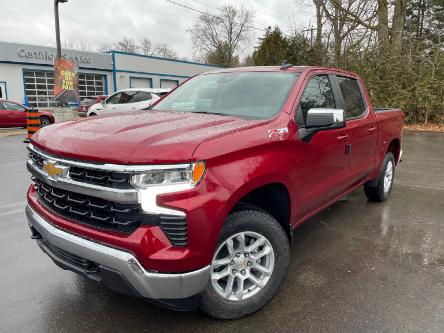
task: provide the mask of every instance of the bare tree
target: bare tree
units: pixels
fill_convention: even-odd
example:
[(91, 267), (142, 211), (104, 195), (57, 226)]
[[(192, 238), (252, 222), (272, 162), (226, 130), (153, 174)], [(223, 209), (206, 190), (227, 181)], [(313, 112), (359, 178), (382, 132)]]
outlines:
[(234, 56), (239, 50), (239, 48), (251, 39), (252, 25), (255, 13), (251, 10), (242, 7), (236, 8), (230, 5), (225, 5), (220, 10), (221, 14), (217, 16), (207, 13), (201, 14), (196, 22), (190, 31), (192, 38), (193, 45), (196, 51), (202, 55), (207, 59), (213, 59), (213, 61), (217, 61), (226, 66), (233, 66), (238, 58)]
[[(377, 31), (379, 48), (382, 53), (388, 53), (391, 46), (392, 55), (399, 56), (402, 51), (402, 39), (404, 30), (406, 14), (407, 0), (396, 0), (392, 1), (384, 0), (377, 0), (376, 8), (370, 7), (368, 8), (373, 8), (370, 13), (366, 12), (357, 13), (343, 5), (342, 0), (329, 0), (334, 6), (338, 10), (342, 11), (347, 17), (347, 19), (353, 21), (363, 27)], [(392, 20), (389, 20), (389, 12), (393, 12)], [(377, 19), (377, 23), (371, 22), (376, 15)], [(373, 1), (363, 0), (359, 2), (375, 2)]]
[(63, 48), (72, 50), (85, 51), (93, 51), (93, 48), (91, 44), (87, 42), (83, 41), (73, 40), (64, 40), (63, 43)]
[(141, 41), (140, 48), (141, 53), (145, 55), (152, 55), (153, 51), (153, 46), (151, 41), (147, 38), (143, 38)]
[(154, 50), (154, 55), (165, 58), (177, 58), (177, 54), (174, 50), (169, 48), (167, 45), (168, 44), (156, 44)]
[(122, 40), (117, 42), (115, 46), (115, 49), (119, 51), (122, 51), (130, 53), (137, 53), (139, 47), (137, 45), (134, 39), (125, 37)]

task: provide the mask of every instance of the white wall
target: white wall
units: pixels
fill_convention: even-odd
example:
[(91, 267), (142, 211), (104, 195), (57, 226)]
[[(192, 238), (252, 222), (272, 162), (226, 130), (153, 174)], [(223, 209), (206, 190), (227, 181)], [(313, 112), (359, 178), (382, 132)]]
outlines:
[(182, 82), (190, 77), (200, 73), (219, 69), (218, 67), (201, 64), (192, 63), (180, 61), (135, 55), (128, 54), (114, 53), (116, 73), (116, 78), (117, 90), (125, 89), (130, 87), (130, 77), (151, 78), (153, 84), (153, 88), (161, 88), (161, 79), (174, 80)]
[(19, 65), (11, 64), (0, 63), (0, 81), (6, 81), (7, 91), (7, 97), (8, 99), (16, 101), (20, 103), (24, 103), (24, 90), (22, 68), (23, 66)]

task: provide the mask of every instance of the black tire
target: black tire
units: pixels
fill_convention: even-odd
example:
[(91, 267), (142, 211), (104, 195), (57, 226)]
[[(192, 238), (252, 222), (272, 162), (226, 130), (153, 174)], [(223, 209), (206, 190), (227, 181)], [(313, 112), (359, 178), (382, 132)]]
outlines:
[[(393, 185), (395, 174), (395, 160), (393, 155), (390, 151), (385, 157), (380, 173), (377, 179), (364, 185), (364, 191), (367, 197), (371, 201), (378, 202), (382, 202), (387, 200), (391, 192)], [(388, 165), (391, 163), (392, 169), (392, 175), (389, 188), (385, 190), (384, 181), (385, 177), (388, 170)]]
[(42, 128), (51, 124), (52, 123), (50, 118), (46, 116), (42, 116), (39, 118), (40, 122), (40, 127)]
[(94, 113), (92, 113), (88, 116), (96, 116), (98, 114)]
[(203, 311), (213, 317), (221, 319), (231, 319), (240, 318), (255, 312), (267, 304), (277, 293), (286, 276), (288, 268), (290, 255), (290, 245), (286, 233), (278, 222), (268, 213), (253, 206), (248, 205), (248, 209), (233, 211), (227, 218), (220, 235), (216, 249), (230, 237), (241, 232), (253, 232), (259, 234), (267, 239), (274, 252), (274, 267), (268, 281), (263, 288), (249, 298), (240, 300), (230, 300), (223, 297), (217, 293), (212, 284), (211, 278), (205, 290), (201, 293), (200, 306)]

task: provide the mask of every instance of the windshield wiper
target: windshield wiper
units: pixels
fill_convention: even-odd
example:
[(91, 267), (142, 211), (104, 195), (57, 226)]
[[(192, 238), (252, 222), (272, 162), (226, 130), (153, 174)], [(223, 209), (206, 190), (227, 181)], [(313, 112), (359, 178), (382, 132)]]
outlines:
[(231, 115), (220, 113), (214, 112), (204, 111), (191, 111), (192, 113), (207, 114), (211, 114), (223, 116), (233, 116)]

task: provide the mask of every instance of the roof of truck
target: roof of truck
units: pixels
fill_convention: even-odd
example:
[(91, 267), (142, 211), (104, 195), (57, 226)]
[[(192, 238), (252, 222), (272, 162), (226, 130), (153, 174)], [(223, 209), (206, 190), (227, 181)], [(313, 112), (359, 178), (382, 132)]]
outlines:
[(308, 70), (322, 70), (341, 73), (345, 75), (349, 75), (355, 77), (357, 76), (356, 73), (351, 72), (341, 69), (332, 67), (318, 66), (292, 66), (282, 69), (281, 70), (281, 66), (251, 66), (247, 67), (224, 68), (212, 71), (206, 72), (207, 73), (216, 73), (239, 72), (288, 72), (301, 73)]

